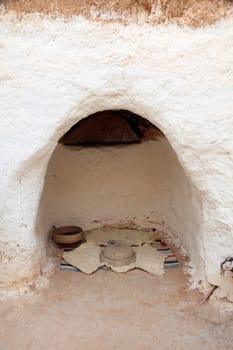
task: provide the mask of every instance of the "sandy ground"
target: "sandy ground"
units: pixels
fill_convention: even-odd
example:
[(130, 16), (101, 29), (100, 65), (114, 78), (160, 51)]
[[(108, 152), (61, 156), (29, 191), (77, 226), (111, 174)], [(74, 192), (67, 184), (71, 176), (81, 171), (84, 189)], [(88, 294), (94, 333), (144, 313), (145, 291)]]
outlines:
[(0, 330), (0, 350), (38, 350), (91, 349), (95, 350), (124, 349), (148, 350), (153, 349), (202, 349), (206, 350), (221, 349), (232, 349), (233, 335), (233, 317), (231, 313), (224, 313), (208, 303), (200, 305), (203, 296), (197, 291), (188, 289), (188, 276), (185, 276), (181, 269), (166, 271), (166, 275), (157, 277), (140, 270), (131, 271), (126, 274), (119, 274), (108, 271), (99, 271), (92, 275), (85, 275), (81, 273), (66, 271), (57, 271), (51, 278), (50, 287), (37, 295), (2, 301), (0, 308), (1, 325)]

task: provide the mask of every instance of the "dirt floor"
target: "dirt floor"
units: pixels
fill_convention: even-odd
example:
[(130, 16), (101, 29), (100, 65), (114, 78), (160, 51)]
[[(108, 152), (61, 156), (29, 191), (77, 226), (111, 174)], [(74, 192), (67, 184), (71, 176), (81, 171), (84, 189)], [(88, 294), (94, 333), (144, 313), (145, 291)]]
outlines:
[(50, 287), (37, 295), (1, 301), (0, 312), (1, 325), (0, 330), (0, 350), (40, 350), (62, 350), (66, 349), (85, 350), (133, 349), (137, 350), (164, 349), (202, 349), (206, 350), (221, 349), (232, 349), (233, 335), (233, 318), (232, 313), (224, 313), (220, 310), (218, 311), (211, 303), (199, 304), (203, 297), (198, 291), (188, 289), (188, 276), (183, 273), (182, 268), (167, 270), (165, 275), (161, 277), (154, 276), (140, 270), (134, 270), (124, 274), (119, 274), (109, 271), (99, 271), (92, 275), (85, 275), (79, 272), (63, 271), (57, 271), (51, 278)]

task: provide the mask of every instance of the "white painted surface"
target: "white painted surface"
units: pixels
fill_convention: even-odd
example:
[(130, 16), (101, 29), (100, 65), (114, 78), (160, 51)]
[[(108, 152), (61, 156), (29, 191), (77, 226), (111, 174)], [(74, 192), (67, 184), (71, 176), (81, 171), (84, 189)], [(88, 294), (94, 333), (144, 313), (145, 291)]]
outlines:
[(108, 147), (80, 149), (69, 148), (61, 145), (57, 146), (52, 156), (49, 164), (39, 210), (37, 225), (38, 234), (47, 239), (47, 235), (52, 225), (59, 226), (74, 224), (79, 225), (85, 229), (106, 225), (111, 225), (133, 223), (142, 227), (155, 227), (160, 230), (169, 227), (170, 233), (182, 242), (185, 248), (190, 250), (195, 243), (194, 237), (199, 234), (201, 204), (197, 197), (197, 193), (194, 193), (180, 165), (174, 152), (166, 139), (158, 141), (151, 141), (140, 144), (123, 147)]
[[(71, 21), (49, 20), (34, 16), (18, 21), (4, 15), (0, 23), (0, 55), (1, 65), (0, 84), (1, 137), (0, 144), (1, 189), (0, 220), (1, 244), (1, 271), (2, 289), (21, 286), (23, 281), (31, 280), (40, 272), (42, 259), (38, 251), (44, 256), (44, 245), (40, 246), (35, 229), (38, 208), (47, 164), (60, 136), (81, 118), (100, 110), (115, 108), (127, 109), (143, 116), (162, 129), (175, 151), (192, 186), (191, 206), (197, 207), (200, 214), (198, 219), (199, 233), (194, 235), (196, 224), (191, 226), (192, 236), (185, 232), (191, 229), (186, 220), (187, 229), (179, 234), (191, 257), (194, 267), (192, 278), (194, 282), (201, 280), (220, 285), (225, 295), (232, 299), (232, 282), (226, 282), (219, 272), (219, 264), (233, 251), (232, 218), (233, 198), (232, 194), (233, 152), (232, 124), (233, 114), (233, 71), (232, 67), (233, 47), (233, 21), (223, 22), (209, 28), (194, 30), (172, 26), (147, 26), (91, 23), (81, 18), (76, 18)], [(175, 213), (180, 223), (184, 209)], [(185, 215), (192, 216), (188, 206)]]

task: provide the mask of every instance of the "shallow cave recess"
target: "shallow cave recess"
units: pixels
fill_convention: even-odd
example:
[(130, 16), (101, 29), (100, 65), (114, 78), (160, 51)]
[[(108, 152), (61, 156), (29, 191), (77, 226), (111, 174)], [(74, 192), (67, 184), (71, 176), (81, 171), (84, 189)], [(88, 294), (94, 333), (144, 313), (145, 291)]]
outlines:
[[(85, 252), (87, 244), (79, 244), (85, 250), (80, 253), (87, 254), (91, 257), (99, 257), (100, 249), (111, 241), (129, 241), (124, 236), (135, 238), (139, 235), (139, 243), (131, 245), (139, 247), (145, 243), (150, 244), (154, 232), (163, 240), (167, 238), (175, 245), (181, 242), (191, 259), (196, 251), (195, 246), (200, 228), (201, 206), (198, 193), (182, 167), (176, 154), (165, 134), (148, 120), (130, 111), (121, 109), (117, 110), (105, 110), (90, 115), (74, 124), (58, 141), (49, 162), (45, 176), (43, 189), (38, 210), (36, 229), (45, 247), (52, 232), (51, 227), (61, 228), (65, 226), (80, 226), (84, 233), (84, 240), (80, 243), (94, 243), (87, 239), (87, 234), (98, 234), (100, 239), (91, 252)], [(145, 235), (150, 235), (150, 239), (143, 240)], [(118, 255), (118, 244), (111, 248), (116, 248)], [(81, 265), (77, 263), (78, 268), (82, 270)], [(105, 234), (109, 235), (105, 241)], [(155, 119), (152, 113), (151, 120)], [(89, 244), (88, 249), (93, 247)]]
[(78, 122), (65, 133), (59, 141), (59, 143), (68, 146), (74, 146), (97, 147), (106, 146), (127, 145), (135, 143), (139, 143), (150, 140), (156, 140), (159, 138), (164, 137), (163, 133), (156, 127), (147, 120), (136, 114), (126, 110), (108, 110), (106, 111), (98, 112), (90, 115)]

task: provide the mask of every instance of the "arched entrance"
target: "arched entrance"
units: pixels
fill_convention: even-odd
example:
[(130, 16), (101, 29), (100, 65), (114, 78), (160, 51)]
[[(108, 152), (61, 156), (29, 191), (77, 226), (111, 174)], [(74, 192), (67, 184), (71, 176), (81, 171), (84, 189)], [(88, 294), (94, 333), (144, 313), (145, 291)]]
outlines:
[(173, 242), (183, 247), (193, 260), (199, 253), (198, 238), (201, 222), (201, 205), (195, 188), (181, 166), (175, 153), (168, 140), (161, 130), (146, 119), (127, 110), (107, 110), (92, 114), (72, 126), (59, 140), (49, 162), (47, 170), (37, 218), (37, 233), (40, 240), (46, 242), (51, 226), (78, 225), (86, 230), (107, 225), (109, 226), (154, 228), (161, 230), (172, 238)]

